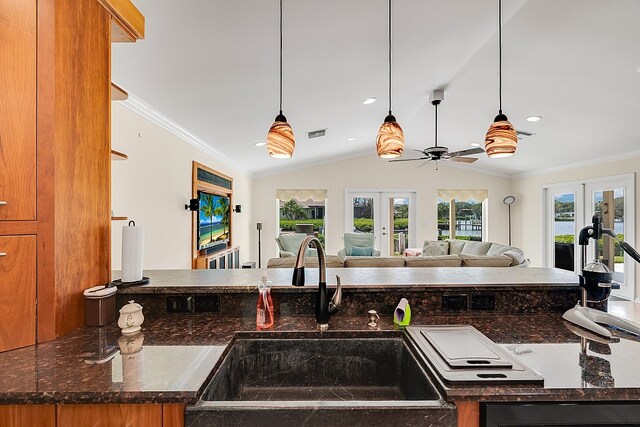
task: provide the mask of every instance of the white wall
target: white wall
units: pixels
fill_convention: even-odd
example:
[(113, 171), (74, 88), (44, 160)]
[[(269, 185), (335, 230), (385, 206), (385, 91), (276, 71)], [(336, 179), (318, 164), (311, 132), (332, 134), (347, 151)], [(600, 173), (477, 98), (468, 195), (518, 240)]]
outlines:
[[(233, 178), (233, 205), (242, 204), (242, 214), (233, 213), (232, 228), (233, 246), (240, 246), (241, 263), (250, 258), (251, 246), (249, 231), (252, 207), (252, 182), (249, 174), (230, 167), (223, 161), (208, 154), (139, 115), (114, 102), (112, 106), (112, 149), (128, 154), (128, 161), (112, 161), (112, 209), (116, 216), (127, 216), (145, 228), (144, 269), (168, 269), (191, 268), (192, 234), (192, 214), (183, 208), (191, 197), (192, 185), (192, 161), (197, 161)], [(121, 263), (121, 244), (122, 226), (128, 224), (124, 221), (112, 221), (112, 269), (119, 270)]]
[[(417, 194), (417, 246), (421, 247), (424, 240), (437, 238), (437, 189), (487, 189), (489, 193), (488, 214), (488, 240), (506, 244), (508, 239), (507, 222), (507, 208), (502, 203), (502, 199), (511, 192), (511, 182), (508, 178), (473, 172), (467, 169), (448, 167), (445, 162), (439, 162), (439, 170), (435, 171), (435, 164), (429, 164), (418, 169), (418, 164), (389, 163), (372, 154), (364, 157), (353, 158), (255, 178), (253, 182), (253, 207), (252, 222), (255, 230), (255, 223), (263, 222), (262, 241), (263, 267), (269, 258), (276, 256), (276, 246), (275, 239), (277, 223), (275, 199), (276, 189), (328, 189), (328, 198), (326, 215), (327, 223), (326, 247), (329, 254), (335, 254), (342, 246), (342, 236), (344, 232), (344, 206), (345, 190), (415, 190)], [(257, 260), (257, 250), (255, 248), (252, 259)]]
[[(543, 196), (542, 189), (543, 185), (575, 181), (584, 179), (614, 176), (632, 173), (636, 173), (636, 188), (640, 188), (640, 157), (628, 159), (587, 166), (580, 167), (544, 174), (514, 179), (512, 188), (517, 200), (512, 207), (513, 234), (512, 239), (514, 245), (522, 248), (527, 256), (531, 261), (532, 266), (544, 266), (543, 249)], [(635, 243), (640, 242), (640, 197), (636, 196), (635, 220), (636, 228)], [(640, 286), (636, 278), (636, 295), (640, 295)], [(636, 263), (635, 278), (639, 277), (640, 269)]]

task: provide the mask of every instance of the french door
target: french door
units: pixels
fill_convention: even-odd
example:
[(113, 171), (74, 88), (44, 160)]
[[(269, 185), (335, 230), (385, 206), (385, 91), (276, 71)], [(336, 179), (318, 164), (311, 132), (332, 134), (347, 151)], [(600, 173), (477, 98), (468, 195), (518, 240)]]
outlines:
[[(597, 213), (601, 215), (603, 220), (603, 228), (613, 229), (620, 239), (635, 247), (635, 207), (634, 192), (635, 178), (633, 174), (619, 177), (605, 178), (545, 187), (545, 262), (547, 267), (554, 267), (579, 272), (581, 248), (578, 243), (578, 234), (583, 227), (591, 224), (593, 215)], [(634, 262), (628, 255), (624, 254), (619, 244), (615, 240), (605, 236), (599, 243), (598, 258), (610, 268), (613, 273), (614, 281), (620, 283), (620, 289), (612, 291), (612, 295), (632, 301), (635, 297)], [(586, 263), (593, 261), (595, 244), (591, 238)]]
[(403, 250), (416, 245), (415, 218), (415, 192), (399, 191), (390, 192), (352, 191), (347, 190), (345, 198), (345, 232), (371, 233), (375, 235), (375, 248), (380, 250), (382, 256), (402, 255)]

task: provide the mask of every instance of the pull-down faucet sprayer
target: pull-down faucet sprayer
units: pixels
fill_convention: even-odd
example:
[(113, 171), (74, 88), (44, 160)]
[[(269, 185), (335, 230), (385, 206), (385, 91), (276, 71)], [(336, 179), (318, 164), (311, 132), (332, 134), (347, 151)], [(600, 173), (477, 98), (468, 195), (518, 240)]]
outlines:
[(319, 279), (318, 292), (316, 296), (315, 307), (315, 316), (320, 330), (324, 330), (328, 329), (328, 322), (330, 317), (337, 312), (342, 300), (342, 289), (340, 277), (336, 275), (337, 283), (337, 287), (333, 297), (329, 300), (326, 283), (326, 263), (324, 250), (321, 243), (317, 237), (313, 236), (307, 236), (299, 248), (294, 269), (292, 283), (293, 286), (305, 286), (305, 276), (304, 272), (305, 264), (305, 254), (307, 249), (310, 244), (314, 246), (317, 251), (319, 270)]

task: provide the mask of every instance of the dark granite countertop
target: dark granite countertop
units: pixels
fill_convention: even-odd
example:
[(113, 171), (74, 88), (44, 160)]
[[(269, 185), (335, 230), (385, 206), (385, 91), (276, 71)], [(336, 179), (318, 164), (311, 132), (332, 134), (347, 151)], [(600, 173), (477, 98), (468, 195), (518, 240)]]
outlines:
[[(143, 326), (142, 350), (133, 353), (141, 337), (123, 340), (115, 323), (102, 328), (83, 328), (48, 343), (0, 353), (0, 364), (3, 374), (0, 378), (0, 403), (106, 403), (175, 402), (194, 403), (206, 384), (211, 372), (227, 344), (236, 331), (253, 331), (255, 319), (250, 317), (185, 316), (149, 316)], [(616, 338), (609, 343), (585, 331), (580, 331), (588, 338), (582, 338), (570, 330), (574, 327), (563, 321), (559, 314), (509, 315), (461, 315), (415, 316), (412, 324), (471, 324), (545, 378), (545, 386), (443, 387), (447, 400), (527, 401), (632, 400), (640, 399), (640, 373), (636, 367), (640, 352), (640, 340), (614, 331)], [(315, 330), (315, 319), (311, 316), (276, 317), (275, 331), (296, 331)], [(368, 330), (365, 316), (349, 316), (338, 313), (330, 322), (332, 330)], [(394, 330), (390, 316), (382, 316), (378, 330)], [(587, 356), (580, 355), (583, 346)]]

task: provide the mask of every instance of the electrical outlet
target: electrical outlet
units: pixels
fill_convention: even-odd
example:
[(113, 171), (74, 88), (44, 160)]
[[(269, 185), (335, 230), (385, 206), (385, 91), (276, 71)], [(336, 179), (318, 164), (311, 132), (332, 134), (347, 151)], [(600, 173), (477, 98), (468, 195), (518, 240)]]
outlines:
[(468, 306), (467, 301), (467, 294), (452, 294), (448, 295), (442, 295), (442, 307), (443, 311), (458, 311), (467, 310)]
[(194, 308), (193, 297), (188, 297), (181, 296), (177, 297), (167, 297), (166, 301), (167, 305), (167, 313), (194, 313)]
[(218, 313), (220, 310), (220, 305), (219, 296), (215, 295), (211, 295), (209, 296), (197, 296), (195, 300), (195, 311), (199, 313), (204, 313), (202, 312), (211, 313)]
[(491, 311), (495, 309), (495, 296), (490, 294), (489, 295), (485, 294), (478, 294), (474, 295), (471, 295), (471, 310), (480, 310)]

